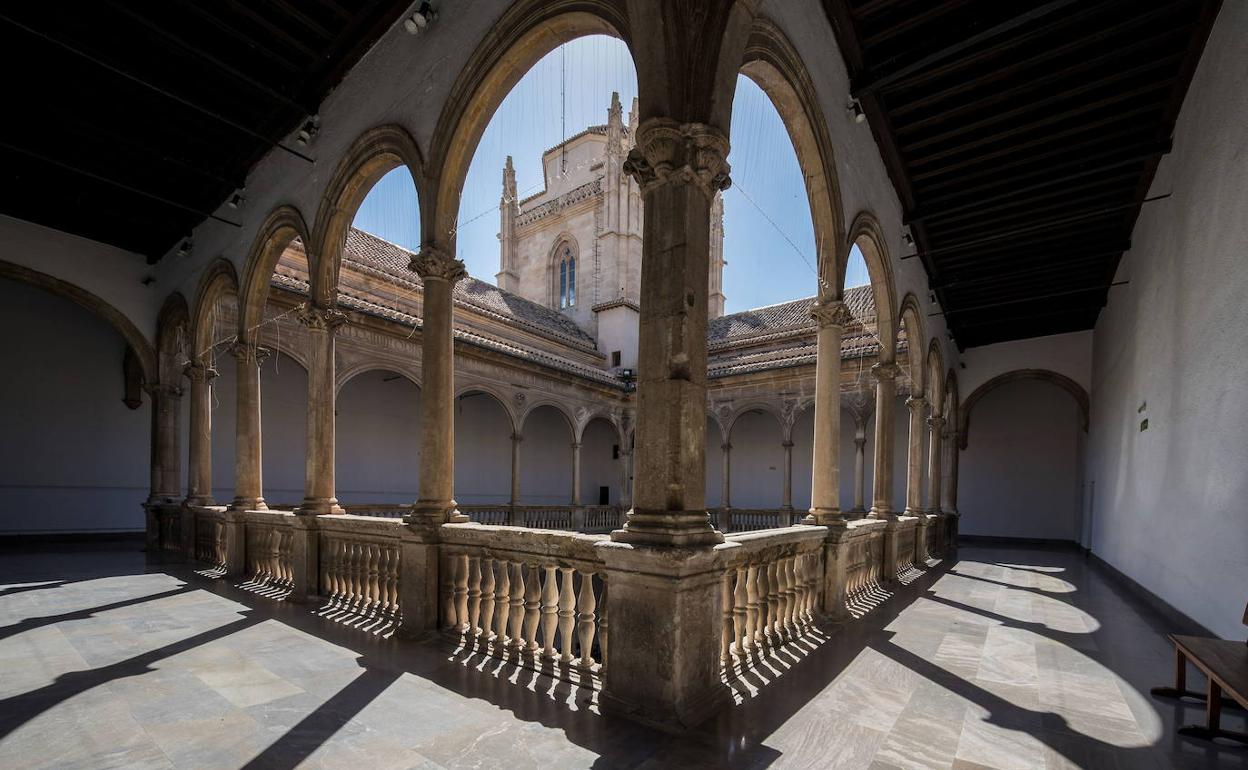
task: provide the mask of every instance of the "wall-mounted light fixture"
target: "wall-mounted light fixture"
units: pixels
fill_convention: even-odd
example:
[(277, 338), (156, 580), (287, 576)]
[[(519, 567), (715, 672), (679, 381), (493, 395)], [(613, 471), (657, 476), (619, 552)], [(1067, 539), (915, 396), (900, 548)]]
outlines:
[(902, 238), (907, 247), (913, 247), (915, 243), (910, 227), (907, 225), (902, 228)]
[(857, 98), (851, 98), (847, 105), (847, 109), (850, 113), (856, 123), (861, 123), (865, 121), (866, 117), (860, 102)]
[(313, 115), (308, 118), (301, 126), (296, 135), (296, 142), (301, 145), (305, 146), (311, 143), (312, 141), (319, 132), (319, 116)]
[(193, 253), (193, 242), (191, 238), (187, 236), (179, 245), (176, 252), (176, 256), (183, 258), (188, 257)]
[(419, 8), (410, 16), (404, 19), (403, 26), (409, 34), (416, 35), (425, 30), (431, 23), (437, 19), (437, 12), (432, 8), (431, 3), (426, 0), (420, 4)]

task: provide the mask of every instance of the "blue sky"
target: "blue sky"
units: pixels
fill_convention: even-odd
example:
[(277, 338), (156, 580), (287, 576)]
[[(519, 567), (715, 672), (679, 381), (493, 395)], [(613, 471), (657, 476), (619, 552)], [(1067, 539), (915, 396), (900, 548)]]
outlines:
[[(498, 268), (498, 206), (501, 190), (501, 171), (507, 155), (513, 156), (521, 198), (542, 189), (541, 153), (590, 125), (605, 123), (611, 91), (619, 91), (626, 115), (636, 92), (635, 72), (626, 46), (614, 38), (595, 36), (575, 40), (545, 57), (525, 75), (501, 105), (481, 139), (467, 177), (459, 212), (457, 251), (472, 276), (492, 283)], [(724, 193), (727, 313), (814, 295), (816, 245), (800, 167), (783, 123), (767, 96), (752, 81), (740, 76), (734, 101), (730, 157), (733, 187)], [(357, 212), (355, 226), (414, 251), (419, 245), (418, 213), (414, 186), (405, 169), (396, 169), (377, 183)], [(853, 286), (869, 282), (861, 258), (853, 255), (846, 284)]]

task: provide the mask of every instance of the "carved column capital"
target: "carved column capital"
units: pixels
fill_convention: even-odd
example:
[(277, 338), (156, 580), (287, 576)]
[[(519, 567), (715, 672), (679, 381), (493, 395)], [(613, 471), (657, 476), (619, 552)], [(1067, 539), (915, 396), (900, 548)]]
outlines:
[(875, 364), (871, 367), (871, 371), (874, 377), (878, 380), (893, 380), (900, 374), (901, 370), (897, 364), (892, 362), (883, 362)]
[(411, 258), (409, 268), (416, 273), (425, 281), (435, 280), (448, 282), (452, 285), (467, 275), (465, 264), (441, 249), (432, 245), (423, 245), (418, 253)]
[(511, 440), (516, 443), (521, 443), (524, 439), (523, 435), (517, 432), (511, 435)]
[(721, 446), (721, 450), (724, 452), (730, 452), (733, 447), (731, 443), (724, 442)]
[(905, 402), (907, 407), (913, 412), (921, 412), (927, 406), (927, 400), (924, 396), (920, 395), (918, 396), (910, 396)]
[(781, 446), (786, 449), (790, 449), (794, 446), (794, 442), (790, 440), (787, 440), (782, 442)]
[(854, 438), (854, 443), (857, 448), (861, 449), (865, 447), (867, 440), (866, 436), (858, 436)]
[(650, 118), (640, 124), (637, 133), (636, 145), (630, 152), (621, 169), (636, 180), (643, 191), (668, 183), (694, 183), (710, 197), (731, 185), (730, 168), (727, 159), (729, 144), (727, 137), (716, 128), (700, 123), (679, 123), (668, 118)]
[(183, 373), (192, 383), (206, 383), (218, 376), (217, 370), (202, 362), (194, 361), (187, 364), (184, 368)]
[(836, 326), (843, 330), (854, 325), (855, 320), (845, 303), (839, 300), (827, 299), (820, 299), (812, 306), (811, 316), (821, 328)]
[(927, 422), (934, 432), (941, 435), (943, 426), (946, 421), (943, 416), (934, 415), (927, 418)]
[(236, 341), (230, 345), (229, 350), (234, 356), (240, 365), (248, 365), (259, 366), (271, 355), (271, 350), (255, 343)]
[(327, 308), (319, 307), (310, 303), (306, 303), (298, 309), (297, 316), (300, 323), (307, 327), (309, 331), (320, 332), (332, 332), (347, 322), (347, 318), (345, 314), (335, 308)]

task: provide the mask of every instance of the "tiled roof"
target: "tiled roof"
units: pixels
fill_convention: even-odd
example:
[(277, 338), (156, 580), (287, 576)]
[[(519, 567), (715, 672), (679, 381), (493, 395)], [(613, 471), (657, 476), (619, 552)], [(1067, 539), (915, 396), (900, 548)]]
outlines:
[[(708, 326), (708, 340), (711, 344), (724, 343), (786, 331), (808, 329), (813, 332), (815, 324), (810, 314), (816, 298), (809, 297), (768, 306), (727, 315), (711, 320)], [(870, 286), (848, 287), (844, 292), (844, 300), (853, 316), (864, 324), (873, 326), (875, 321), (875, 306)]]
[[(467, 277), (455, 284), (454, 300), (552, 335), (561, 341), (582, 347), (595, 348), (595, 340), (570, 319), (554, 310), (471, 277)], [(344, 261), (381, 271), (400, 281), (420, 286), (422, 282), (419, 276), (408, 268), (413, 252), (352, 227), (348, 233)]]

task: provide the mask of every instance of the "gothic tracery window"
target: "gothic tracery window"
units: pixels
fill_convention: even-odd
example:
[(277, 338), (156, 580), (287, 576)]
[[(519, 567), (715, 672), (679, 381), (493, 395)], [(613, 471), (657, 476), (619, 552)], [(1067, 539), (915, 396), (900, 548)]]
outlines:
[(574, 306), (576, 302), (576, 260), (569, 245), (565, 244), (559, 252), (559, 274), (558, 307), (562, 309)]

